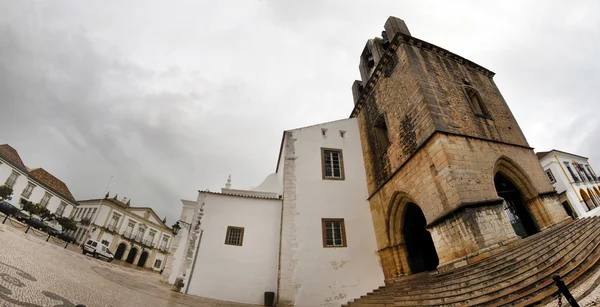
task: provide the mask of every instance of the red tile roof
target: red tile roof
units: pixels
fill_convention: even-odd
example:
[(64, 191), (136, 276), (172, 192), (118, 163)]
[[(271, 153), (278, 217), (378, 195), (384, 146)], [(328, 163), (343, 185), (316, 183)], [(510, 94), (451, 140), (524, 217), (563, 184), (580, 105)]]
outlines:
[(29, 171), (30, 176), (34, 178), (37, 181), (41, 183), (54, 192), (58, 194), (64, 198), (76, 204), (77, 203), (66, 184), (51, 174), (46, 171), (42, 168), (37, 168)]
[(26, 173), (27, 173), (27, 169), (19, 155), (17, 151), (9, 145), (7, 144), (2, 144), (4, 145), (0, 145), (0, 157), (1, 157), (9, 163), (13, 165), (15, 167)]

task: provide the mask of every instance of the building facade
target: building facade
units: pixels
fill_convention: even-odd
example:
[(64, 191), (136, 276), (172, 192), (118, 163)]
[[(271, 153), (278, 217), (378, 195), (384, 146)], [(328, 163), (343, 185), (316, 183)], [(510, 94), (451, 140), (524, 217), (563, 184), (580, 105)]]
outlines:
[(21, 208), (25, 201), (27, 201), (44, 206), (51, 212), (59, 216), (70, 216), (71, 212), (78, 206), (78, 204), (66, 184), (42, 168), (30, 169), (26, 167), (18, 153), (15, 149), (8, 145), (0, 145), (0, 184), (13, 188), (12, 198), (6, 201), (17, 207)]
[(172, 229), (165, 225), (164, 221), (160, 219), (152, 209), (147, 207), (130, 207), (130, 200), (124, 198), (120, 200), (116, 197), (109, 198), (108, 193), (106, 198), (79, 201), (80, 206), (74, 211), (71, 217), (77, 222), (77, 229), (72, 233), (79, 243), (83, 243), (88, 238), (106, 244), (113, 253), (116, 260), (120, 260), (139, 267), (159, 271), (163, 269), (169, 255), (169, 251), (172, 240)]
[(187, 227), (180, 231), (172, 262), (165, 272), (172, 284), (179, 277), (185, 282), (184, 293), (224, 300), (262, 305), (265, 291), (277, 293), (279, 306), (339, 306), (350, 297), (357, 296), (383, 284), (383, 277), (376, 252), (377, 248), (367, 201), (367, 192), (357, 119), (347, 119), (284, 132), (276, 172), (268, 176), (260, 186), (242, 190), (231, 189), (229, 184), (219, 193), (200, 191), (197, 202), (184, 201), (181, 219)]
[(554, 149), (554, 150), (543, 152), (538, 152), (537, 155), (549, 181), (554, 187), (559, 194), (560, 200), (564, 208), (573, 218), (593, 216), (600, 214), (600, 180), (592, 167), (588, 162), (588, 158)]
[(555, 192), (493, 79), (494, 73), (456, 54), (412, 36), (403, 20), (391, 16), (385, 24), (382, 37), (369, 40), (361, 54), (359, 68), (362, 79), (353, 83), (354, 108), (350, 116), (358, 119), (365, 163), (369, 202), (381, 261), (386, 280), (413, 273), (464, 265), (471, 259), (485, 257), (491, 250), (569, 220)]

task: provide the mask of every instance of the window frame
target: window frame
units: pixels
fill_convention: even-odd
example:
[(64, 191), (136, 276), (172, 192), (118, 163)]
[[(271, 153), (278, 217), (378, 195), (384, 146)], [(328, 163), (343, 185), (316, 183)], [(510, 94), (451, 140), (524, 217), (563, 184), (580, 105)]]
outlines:
[(29, 199), (31, 196), (34, 189), (35, 189), (36, 185), (30, 182), (29, 181), (27, 185), (24, 189), (21, 194), (21, 196), (27, 199)]
[[(322, 234), (323, 248), (343, 248), (347, 247), (347, 238), (345, 230), (345, 222), (343, 218), (322, 218), (321, 221), (322, 230)], [(342, 241), (342, 245), (336, 246), (338, 245), (327, 245), (326, 228), (326, 224), (329, 222), (340, 222), (341, 226)]]
[(60, 204), (56, 211), (56, 215), (60, 216), (62, 217), (67, 207), (67, 203), (63, 201), (62, 200)]
[[(245, 228), (244, 227), (234, 226), (228, 226), (227, 228), (225, 241), (225, 245), (234, 246), (243, 246), (243, 241), (245, 232)], [(231, 244), (230, 242), (230, 238), (231, 230), (241, 230), (240, 239), (240, 240), (239, 244)]]
[[(45, 193), (41, 200), (40, 201), (40, 205), (41, 205), (46, 208), (50, 202), (51, 199), (53, 195), (48, 192), (45, 192)], [(44, 204), (44, 200), (47, 196), (47, 199), (45, 203)]]
[[(468, 85), (463, 85), (462, 90), (472, 111), (476, 116), (488, 119), (493, 120), (493, 119), (485, 102), (484, 102), (482, 97), (480, 93), (477, 89), (472, 86)], [(469, 91), (474, 91), (480, 103), (478, 105), (479, 109), (481, 109), (481, 113), (478, 113), (478, 110), (476, 110), (474, 103), (470, 97), (469, 95)]]
[(548, 169), (546, 170), (545, 171), (546, 175), (550, 182), (551, 183), (556, 183), (556, 177), (554, 176), (552, 171), (550, 170), (552, 169)]
[[(376, 119), (374, 125), (373, 123), (373, 128), (375, 136), (377, 142), (377, 146), (381, 154), (384, 154), (391, 145), (392, 144), (392, 140), (390, 136), (389, 131), (386, 115), (385, 113), (381, 113)], [(383, 131), (385, 134), (385, 140), (381, 140), (381, 135)], [(383, 146), (382, 141), (387, 141), (387, 145)]]
[[(155, 261), (153, 267), (158, 269), (162, 267), (162, 259), (155, 259)], [(157, 263), (158, 261), (158, 265), (157, 267)]]
[[(11, 172), (6, 180), (4, 185), (8, 187), (13, 188), (16, 182), (21, 174), (18, 172), (14, 170), (11, 171), (13, 172)], [(10, 180), (11, 182), (11, 177), (12, 179), (14, 174), (14, 179), (10, 185), (9, 182)]]
[[(330, 148), (321, 147), (321, 161), (322, 179), (325, 180), (345, 180), (345, 173), (344, 166), (343, 153), (342, 149)], [(340, 177), (332, 177), (326, 176), (325, 161), (325, 153), (326, 151), (335, 152), (337, 152), (339, 157), (340, 169)]]

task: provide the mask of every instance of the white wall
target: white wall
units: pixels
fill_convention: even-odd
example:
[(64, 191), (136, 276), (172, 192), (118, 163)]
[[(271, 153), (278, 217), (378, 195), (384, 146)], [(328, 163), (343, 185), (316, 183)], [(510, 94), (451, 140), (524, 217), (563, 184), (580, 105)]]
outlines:
[[(600, 215), (600, 206), (589, 211), (587, 209), (582, 203), (583, 198), (581, 196), (580, 189), (582, 189), (588, 193), (588, 189), (595, 191), (593, 188), (595, 187), (600, 190), (600, 182), (589, 182), (586, 176), (585, 180), (578, 182), (574, 182), (572, 177), (567, 168), (565, 167), (564, 162), (568, 162), (571, 166), (572, 171), (578, 176), (580, 180), (582, 179), (580, 175), (570, 163), (574, 161), (584, 165), (590, 165), (587, 158), (577, 156), (555, 151), (552, 151), (543, 158), (540, 162), (544, 170), (550, 169), (557, 180), (553, 185), (558, 193), (566, 192), (565, 193), (571, 205), (579, 217), (597, 216)], [(600, 197), (595, 199), (600, 203)], [(595, 171), (595, 168), (591, 168)]]
[[(347, 119), (290, 131), (291, 135), (286, 139), (285, 154), (286, 158), (277, 173), (284, 172), (284, 204), (280, 301), (293, 302), (295, 306), (339, 306), (382, 285), (384, 278), (377, 254), (377, 248), (370, 210), (364, 165), (357, 119)], [(344, 218), (347, 241), (347, 247), (333, 248), (323, 248), (321, 218)], [(342, 149), (345, 180), (322, 180), (321, 147)], [(322, 136), (322, 127), (327, 129), (326, 136)], [(340, 130), (346, 131), (345, 137), (340, 137)]]
[[(166, 269), (171, 270), (168, 278), (168, 282), (173, 285), (182, 272), (184, 263), (184, 256), (187, 240), (188, 242), (189, 228), (190, 226), (186, 226), (181, 222), (181, 228), (173, 244), (177, 244), (173, 246), (175, 250), (169, 259), (171, 259), (170, 267)], [(183, 207), (180, 216), (180, 220), (191, 226), (195, 209), (199, 202), (197, 201), (182, 200)]]
[[(281, 201), (209, 194), (205, 197), (204, 215), (202, 222), (203, 233), (193, 274), (189, 283), (189, 289), (188, 294), (217, 299), (244, 303), (259, 304), (264, 303), (264, 292), (276, 292), (279, 245), (279, 234)], [(227, 226), (244, 227), (243, 246), (237, 246), (225, 245)]]
[(28, 183), (28, 179), (26, 174), (15, 168), (15, 170), (11, 166), (4, 162), (5, 161), (0, 160), (1, 164), (0, 165), (0, 186), (4, 185), (11, 174), (13, 170), (20, 174), (19, 175), (15, 183), (12, 188), (13, 189), (12, 200), (4, 200), (15, 206), (20, 208), (20, 202), (21, 194)]

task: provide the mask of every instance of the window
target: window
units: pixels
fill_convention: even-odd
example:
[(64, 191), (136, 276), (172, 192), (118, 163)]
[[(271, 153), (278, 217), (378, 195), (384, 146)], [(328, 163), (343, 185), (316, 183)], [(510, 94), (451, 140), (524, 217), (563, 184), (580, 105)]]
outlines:
[(574, 182), (578, 182), (580, 181), (576, 174), (574, 173), (569, 164), (569, 162), (564, 162), (564, 164), (567, 169), (572, 177)]
[(343, 162), (342, 151), (338, 149), (332, 149), (322, 148), (322, 175), (323, 179), (344, 180), (344, 175)]
[(229, 245), (242, 246), (243, 241), (244, 229), (245, 228), (241, 227), (228, 226), (227, 231), (226, 237), (225, 244)]
[(474, 113), (479, 116), (488, 118), (492, 119), (478, 91), (473, 88), (469, 86), (464, 86), (463, 89), (469, 103)]
[(323, 245), (323, 247), (346, 247), (347, 245), (345, 232), (344, 219), (322, 219)]
[(160, 259), (156, 259), (154, 263), (154, 268), (160, 268), (162, 264), (162, 260)]
[[(111, 244), (106, 240), (102, 240), (101, 244), (102, 242), (102, 244), (107, 246)], [(104, 245), (103, 247), (103, 251), (105, 249)]]
[(597, 181), (598, 179), (598, 178), (594, 172), (589, 165), (585, 165), (586, 168), (593, 178), (594, 181)]
[(546, 174), (548, 178), (551, 183), (555, 183), (556, 181), (555, 177), (554, 177), (552, 172), (549, 168), (547, 171), (546, 169)]
[(13, 187), (19, 175), (20, 174), (13, 170), (12, 172), (7, 179), (5, 183), (5, 185), (11, 188)]
[(374, 127), (375, 132), (378, 145), (380, 152), (384, 152), (390, 144), (390, 141), (385, 116), (384, 114), (381, 114), (376, 121)]
[(64, 211), (65, 210), (67, 205), (66, 203), (61, 201), (61, 203), (58, 208), (56, 212), (56, 215), (61, 216), (63, 215)]
[(21, 195), (26, 198), (28, 199), (31, 195), (33, 190), (35, 187), (36, 186), (31, 183), (32, 182), (28, 182), (28, 184), (24, 190), (23, 191)]
[(52, 195), (47, 192), (46, 192), (40, 202), (40, 203), (43, 207), (47, 207), (48, 204), (52, 196)]

